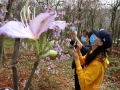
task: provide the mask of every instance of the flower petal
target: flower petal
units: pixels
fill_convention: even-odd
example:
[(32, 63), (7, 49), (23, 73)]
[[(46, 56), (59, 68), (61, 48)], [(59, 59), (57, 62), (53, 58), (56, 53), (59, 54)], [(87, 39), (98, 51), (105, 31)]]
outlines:
[(57, 26), (62, 30), (64, 30), (66, 26), (66, 21), (54, 21), (49, 28), (51, 29), (55, 29), (56, 25)]
[(44, 12), (46, 13), (41, 13), (36, 17), (32, 20), (31, 20), (30, 24), (30, 28), (35, 36), (39, 37), (39, 35), (43, 32), (47, 31), (50, 25), (54, 20), (56, 16), (56, 11), (55, 14), (51, 14), (50, 12)]
[(50, 29), (55, 29), (56, 27), (55, 21), (54, 23), (53, 21), (49, 28)]
[(26, 38), (35, 39), (35, 38), (30, 29), (29, 28), (29, 27), (24, 28), (23, 24), (21, 22), (15, 21), (11, 21), (5, 24), (5, 25), (0, 28), (0, 34), (5, 34), (10, 37), (15, 38)]

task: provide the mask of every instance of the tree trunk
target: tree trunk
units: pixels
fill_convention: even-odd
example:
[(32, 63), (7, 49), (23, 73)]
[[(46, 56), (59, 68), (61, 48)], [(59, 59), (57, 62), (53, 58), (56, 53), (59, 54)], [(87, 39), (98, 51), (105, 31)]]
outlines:
[(0, 35), (0, 70), (2, 68), (2, 64), (3, 52), (3, 44), (4, 36), (2, 35)]
[(12, 65), (13, 76), (13, 80), (14, 90), (18, 90), (18, 76), (16, 64), (17, 64), (17, 60), (19, 49), (20, 39), (18, 37), (16, 40), (15, 38), (14, 49), (12, 60), (12, 63), (13, 67)]

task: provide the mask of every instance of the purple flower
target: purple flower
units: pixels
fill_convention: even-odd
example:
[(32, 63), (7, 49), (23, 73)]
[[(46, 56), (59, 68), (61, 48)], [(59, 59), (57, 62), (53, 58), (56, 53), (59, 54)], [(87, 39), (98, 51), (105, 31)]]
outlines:
[(60, 60), (62, 60), (62, 61), (70, 59), (70, 55), (68, 54), (63, 54), (60, 56)]
[(26, 42), (26, 45), (23, 41), (22, 43), (22, 47), (26, 49), (27, 49), (28, 46)]
[(54, 37), (60, 36), (61, 30), (64, 30), (66, 26), (66, 21), (55, 21), (53, 22), (52, 22), (51, 26), (49, 28), (54, 30)]
[(4, 17), (3, 13), (0, 11), (0, 18), (3, 19)]
[(60, 36), (61, 31), (59, 27), (57, 27), (53, 30), (54, 32), (54, 37)]
[(49, 12), (53, 11), (51, 10), (53, 9), (49, 6), (45, 6), (44, 9)]
[(1, 8), (2, 13), (4, 13), (8, 12), (5, 6)]
[(28, 80), (24, 80), (23, 83), (23, 87), (25, 87)]
[(24, 23), (16, 21), (11, 21), (7, 23), (3, 26), (0, 28), (0, 34), (5, 34), (9, 36), (9, 37), (16, 38), (29, 38), (34, 40), (38, 39), (41, 34), (42, 33), (46, 31), (47, 31), (51, 24), (54, 20), (56, 16), (56, 12), (52, 13), (54, 12), (50, 13), (52, 12), (47, 12), (43, 13), (40, 13), (38, 16), (31, 20), (29, 26), (27, 22), (26, 26)]
[(46, 57), (46, 60), (50, 60), (50, 57)]
[(71, 45), (70, 44), (71, 39), (66, 38), (65, 41), (65, 45), (67, 46)]
[(37, 74), (38, 75), (40, 71), (40, 67), (38, 65), (36, 71), (35, 69), (35, 74)]
[(66, 21), (56, 21), (52, 22), (51, 26), (48, 28), (52, 29), (56, 29), (54, 28), (58, 27), (62, 30), (64, 30), (66, 26)]
[(5, 90), (10, 90), (7, 88), (5, 88)]
[(40, 62), (45, 62), (45, 60), (43, 59), (41, 59)]
[(59, 12), (58, 16), (59, 14), (59, 17), (63, 17), (61, 16), (65, 15), (65, 11), (61, 11), (63, 12)]
[(9, 0), (5, 0), (5, 3), (8, 4), (9, 2)]
[(30, 50), (33, 51), (34, 49), (34, 47), (32, 43), (31, 46)]
[(56, 70), (56, 65), (55, 67), (54, 63), (50, 62), (48, 64), (48, 70), (53, 74), (57, 74), (58, 72), (58, 70)]
[(61, 13), (59, 13), (59, 17), (62, 17), (64, 15)]
[(57, 52), (60, 56), (62, 51), (63, 51), (61, 47), (58, 45), (58, 47), (56, 49)]
[(22, 47), (25, 47), (25, 43), (23, 41), (22, 43)]

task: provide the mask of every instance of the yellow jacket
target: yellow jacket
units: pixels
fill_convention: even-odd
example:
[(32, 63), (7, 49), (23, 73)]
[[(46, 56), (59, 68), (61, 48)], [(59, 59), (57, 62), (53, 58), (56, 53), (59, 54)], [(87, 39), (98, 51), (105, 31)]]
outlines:
[(81, 65), (84, 65), (85, 63), (85, 57), (87, 56), (82, 56), (80, 52), (78, 50), (77, 54), (78, 53), (79, 58), (80, 59), (75, 61), (76, 67), (76, 72), (78, 76), (79, 83), (81, 88), (81, 90), (98, 90), (103, 87), (102, 83), (104, 75), (104, 70), (107, 66), (109, 64), (109, 60), (108, 62), (107, 57), (104, 62), (100, 62), (99, 59), (101, 56), (99, 55), (95, 58), (96, 59), (92, 61), (89, 65), (84, 67), (84, 69), (82, 69)]

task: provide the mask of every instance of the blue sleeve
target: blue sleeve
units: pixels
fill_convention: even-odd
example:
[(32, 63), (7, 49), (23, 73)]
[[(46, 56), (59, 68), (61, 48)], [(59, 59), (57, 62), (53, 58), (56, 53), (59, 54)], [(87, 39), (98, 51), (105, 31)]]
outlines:
[(82, 46), (81, 50), (80, 50), (83, 56), (87, 54), (87, 52), (91, 50), (91, 45), (86, 45), (88, 46)]

